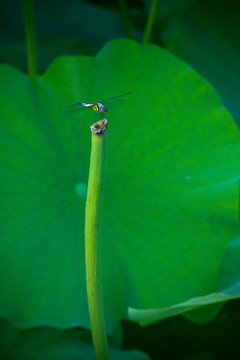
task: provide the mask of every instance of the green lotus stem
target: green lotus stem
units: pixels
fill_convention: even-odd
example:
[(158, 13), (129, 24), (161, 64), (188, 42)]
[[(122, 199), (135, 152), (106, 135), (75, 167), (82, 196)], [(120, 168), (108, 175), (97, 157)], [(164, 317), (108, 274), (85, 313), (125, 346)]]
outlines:
[(127, 3), (126, 0), (118, 0), (118, 2), (121, 13), (123, 23), (126, 35), (128, 38), (133, 39), (132, 29), (132, 25), (130, 16)]
[(156, 17), (159, 4), (159, 0), (153, 0), (149, 14), (147, 21), (146, 26), (144, 33), (143, 39), (143, 43), (147, 43), (150, 41), (153, 28), (155, 19)]
[(239, 179), (239, 183), (238, 196), (238, 202), (239, 200), (238, 207), (238, 219), (240, 223), (240, 181)]
[(35, 27), (34, 16), (33, 11), (32, 0), (21, 0), (23, 1), (23, 5), (25, 24), (26, 37), (27, 47), (27, 53), (28, 69), (29, 75), (35, 75), (38, 73), (37, 66), (36, 45), (36, 36)]
[(99, 242), (100, 236), (100, 219), (101, 205), (103, 194), (103, 187), (105, 170), (106, 156), (107, 151), (106, 146), (107, 137), (106, 130), (107, 120), (103, 119), (91, 127), (92, 133), (92, 139), (89, 175), (85, 219), (85, 253), (86, 273), (87, 289), (88, 303), (92, 336), (94, 348), (97, 360), (109, 360), (107, 337), (106, 334), (103, 307), (101, 274), (100, 251), (100, 246)]

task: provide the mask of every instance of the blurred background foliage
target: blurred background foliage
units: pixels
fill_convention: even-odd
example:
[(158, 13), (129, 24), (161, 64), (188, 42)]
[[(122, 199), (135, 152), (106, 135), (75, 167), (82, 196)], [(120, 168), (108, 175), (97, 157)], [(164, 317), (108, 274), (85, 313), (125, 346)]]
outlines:
[[(96, 54), (108, 40), (123, 37), (128, 37), (140, 41), (150, 42), (168, 50), (182, 59), (190, 65), (213, 85), (221, 97), (223, 102), (240, 125), (240, 48), (239, 44), (240, 32), (239, 20), (240, 8), (240, 1), (226, 0), (160, 0), (154, 21), (153, 31), (147, 36), (146, 25), (149, 20), (152, 4), (151, 0), (107, 1), (80, 1), (76, 0), (60, 1), (37, 0), (33, 2), (36, 25), (38, 69), (41, 74), (58, 55), (85, 55), (90, 56)], [(209, 324), (201, 325), (196, 325), (179, 316), (161, 322), (146, 328), (140, 328), (138, 325), (123, 321), (124, 341), (124, 347), (141, 349), (150, 355), (152, 359), (184, 359), (188, 360), (201, 359), (235, 359), (240, 355), (237, 339), (238, 330), (240, 323), (240, 305), (238, 300), (228, 303), (220, 312), (214, 321)], [(0, 4), (0, 62), (10, 64), (27, 73), (27, 65), (26, 46), (22, 2), (18, 0), (13, 0), (9, 2), (3, 0)]]
[[(226, 0), (161, 0), (158, 5), (153, 28), (149, 41), (167, 49), (191, 65), (215, 87), (233, 116), (239, 121), (240, 117), (240, 76), (239, 63), (240, 51), (239, 46), (240, 30), (239, 23), (240, 1)], [(38, 46), (38, 61), (40, 74), (44, 71), (53, 59), (60, 55), (72, 54), (93, 55), (109, 40), (121, 37), (131, 37), (138, 41), (146, 40), (145, 31), (152, 4), (150, 0), (106, 1), (61, 0), (57, 1), (37, 0), (33, 2)], [(11, 4), (2, 0), (0, 6), (0, 43), (0, 62), (11, 64), (26, 72), (27, 68), (24, 25), (24, 19), (21, 0), (12, 0)]]

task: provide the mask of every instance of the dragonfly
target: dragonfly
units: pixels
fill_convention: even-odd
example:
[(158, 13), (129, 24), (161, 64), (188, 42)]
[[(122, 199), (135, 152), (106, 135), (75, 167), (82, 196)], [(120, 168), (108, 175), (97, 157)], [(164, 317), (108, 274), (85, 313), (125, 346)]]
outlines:
[(131, 94), (131, 92), (128, 92), (121, 95), (107, 99), (101, 101), (97, 103), (89, 103), (77, 102), (74, 104), (67, 106), (72, 108), (74, 108), (73, 109), (65, 111), (62, 115), (62, 116), (75, 114), (80, 112), (88, 108), (88, 109), (92, 109), (98, 113), (95, 117), (100, 116), (100, 119), (103, 119), (105, 115), (108, 111), (108, 108), (104, 105), (111, 103), (124, 101), (124, 99), (120, 99), (120, 98), (125, 96)]

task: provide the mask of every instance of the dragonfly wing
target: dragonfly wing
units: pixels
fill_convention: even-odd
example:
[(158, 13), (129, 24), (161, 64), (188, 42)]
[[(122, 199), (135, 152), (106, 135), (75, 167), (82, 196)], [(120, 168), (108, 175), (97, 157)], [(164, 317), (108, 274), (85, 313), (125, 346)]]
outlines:
[(84, 106), (87, 104), (78, 102), (67, 106), (68, 107), (75, 107)]
[(118, 102), (122, 102), (126, 100), (123, 99), (119, 99), (117, 100), (104, 101), (103, 103), (106, 104), (112, 103), (115, 102), (113, 103)]
[(73, 110), (68, 110), (63, 113), (62, 112), (62, 116), (75, 114), (80, 112), (86, 109), (85, 107), (80, 107), (82, 108), (71, 109)]
[(131, 94), (131, 92), (127, 92), (127, 93), (122, 94), (118, 96), (107, 99), (100, 101), (100, 103), (105, 103), (109, 101), (109, 100), (113, 100), (127, 95), (130, 94)]

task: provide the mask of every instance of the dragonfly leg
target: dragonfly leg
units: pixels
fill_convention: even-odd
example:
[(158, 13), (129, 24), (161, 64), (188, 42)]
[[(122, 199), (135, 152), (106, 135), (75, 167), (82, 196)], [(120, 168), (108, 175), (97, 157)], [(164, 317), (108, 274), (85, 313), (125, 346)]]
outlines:
[(101, 120), (104, 119), (105, 115), (105, 112), (101, 112), (97, 115), (99, 115)]

